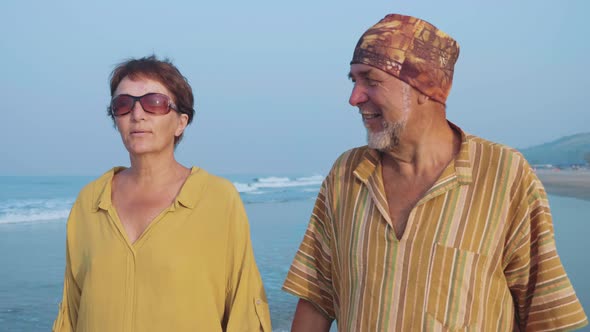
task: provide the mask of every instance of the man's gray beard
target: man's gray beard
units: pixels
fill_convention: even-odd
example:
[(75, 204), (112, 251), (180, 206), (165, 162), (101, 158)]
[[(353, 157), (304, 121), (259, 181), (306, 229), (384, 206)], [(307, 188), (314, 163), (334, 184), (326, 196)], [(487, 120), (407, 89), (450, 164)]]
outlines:
[(383, 130), (378, 132), (372, 132), (367, 129), (367, 141), (370, 148), (376, 149), (382, 151), (387, 151), (392, 149), (399, 144), (400, 136), (402, 132), (405, 127), (405, 121), (391, 122), (383, 121)]
[(407, 119), (410, 109), (411, 87), (407, 84), (402, 85), (402, 108), (404, 116), (399, 122), (393, 122), (383, 121), (382, 125), (384, 129), (379, 132), (371, 132), (367, 127), (367, 139), (369, 147), (375, 149), (382, 151), (389, 151), (399, 144), (401, 135), (406, 125)]

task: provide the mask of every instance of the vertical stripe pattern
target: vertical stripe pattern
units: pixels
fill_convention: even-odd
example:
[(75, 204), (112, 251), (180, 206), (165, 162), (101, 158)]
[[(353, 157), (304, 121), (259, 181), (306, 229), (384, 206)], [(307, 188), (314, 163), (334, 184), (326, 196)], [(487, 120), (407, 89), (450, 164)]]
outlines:
[(398, 241), (391, 225), (381, 174), (380, 153), (366, 147), (355, 148), (343, 154), (336, 162), (321, 187), (306, 233), (283, 286), (284, 290), (316, 304), (326, 316), (336, 319), (339, 331), (508, 331), (518, 328), (523, 331), (548, 331), (581, 327), (587, 324), (587, 319), (556, 252), (550, 210), (544, 188), (522, 155), (513, 149), (462, 132), (462, 144), (459, 154), (411, 211), (404, 236)]

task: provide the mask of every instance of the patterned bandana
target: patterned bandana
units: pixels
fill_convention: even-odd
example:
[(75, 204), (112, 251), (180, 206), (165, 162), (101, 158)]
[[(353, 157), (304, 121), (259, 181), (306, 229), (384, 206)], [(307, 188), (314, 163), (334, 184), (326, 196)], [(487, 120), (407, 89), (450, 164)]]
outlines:
[(454, 66), (459, 54), (459, 45), (454, 39), (431, 24), (418, 18), (396, 14), (389, 14), (363, 34), (356, 46), (351, 64), (364, 64), (372, 66), (391, 74), (412, 86), (431, 98), (444, 105), (451, 89)]

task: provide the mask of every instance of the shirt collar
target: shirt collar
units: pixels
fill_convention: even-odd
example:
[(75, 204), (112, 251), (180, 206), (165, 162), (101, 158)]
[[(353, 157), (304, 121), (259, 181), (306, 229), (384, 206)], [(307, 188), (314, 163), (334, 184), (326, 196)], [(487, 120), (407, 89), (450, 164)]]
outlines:
[(125, 169), (125, 167), (119, 166), (111, 169), (105, 173), (96, 181), (95, 192), (94, 210), (97, 211), (100, 209), (107, 210), (112, 206), (111, 196), (112, 182), (114, 175), (120, 171)]
[(368, 148), (364, 152), (364, 154), (360, 162), (354, 171), (355, 176), (361, 180), (361, 181), (366, 183), (370, 176), (374, 174), (377, 167), (381, 162), (381, 156), (380, 152), (374, 149)]
[[(440, 186), (452, 182), (455, 178), (460, 185), (470, 184), (472, 181), (472, 164), (470, 159), (469, 142), (469, 136), (461, 128), (449, 121), (449, 125), (460, 134), (461, 143), (459, 152), (452, 162), (445, 168), (437, 181), (425, 196), (425, 198), (430, 195), (432, 191), (444, 190), (447, 186)], [(374, 174), (377, 170), (381, 171), (381, 153), (374, 149), (367, 148), (360, 162), (354, 171), (355, 176), (365, 184), (372, 176), (376, 175), (376, 178), (382, 178), (381, 174)]]
[[(199, 200), (206, 186), (205, 178), (207, 177), (207, 172), (197, 167), (192, 166), (190, 175), (187, 178), (175, 200), (174, 207), (176, 208), (179, 204), (190, 209), (194, 208)], [(112, 205), (111, 195), (112, 191), (112, 180), (115, 174), (126, 168), (124, 167), (114, 167), (101, 176), (97, 181), (94, 204), (95, 212), (99, 209), (108, 210)]]
[(200, 199), (206, 188), (207, 183), (206, 179), (208, 175), (206, 171), (200, 168), (193, 166), (191, 169), (191, 173), (186, 180), (176, 198), (175, 207), (178, 203), (187, 208), (193, 209), (197, 204)]
[(375, 205), (383, 217), (390, 226), (394, 227), (389, 215), (387, 199), (385, 193), (381, 169), (381, 153), (375, 149), (365, 148), (361, 161), (355, 169), (354, 174), (360, 181), (364, 183), (375, 203)]
[(448, 120), (449, 125), (460, 134), (461, 138), (461, 144), (459, 152), (452, 163), (448, 166), (453, 166), (458, 180), (460, 184), (470, 184), (472, 181), (472, 166), (470, 148), (470, 135), (466, 134), (461, 128), (449, 121)]

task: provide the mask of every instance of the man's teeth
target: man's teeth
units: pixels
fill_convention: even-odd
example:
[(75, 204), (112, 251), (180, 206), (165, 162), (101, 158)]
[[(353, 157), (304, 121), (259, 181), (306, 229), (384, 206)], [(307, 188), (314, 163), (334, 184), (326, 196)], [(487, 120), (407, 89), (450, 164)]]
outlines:
[(375, 118), (379, 116), (379, 114), (363, 114), (363, 116), (362, 114), (363, 118), (367, 119), (371, 119)]

